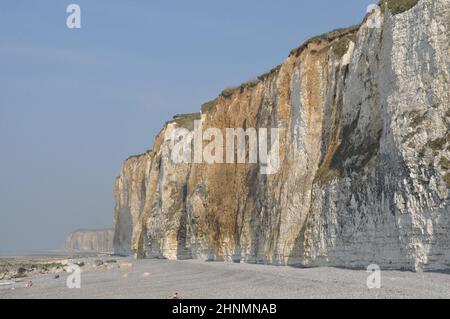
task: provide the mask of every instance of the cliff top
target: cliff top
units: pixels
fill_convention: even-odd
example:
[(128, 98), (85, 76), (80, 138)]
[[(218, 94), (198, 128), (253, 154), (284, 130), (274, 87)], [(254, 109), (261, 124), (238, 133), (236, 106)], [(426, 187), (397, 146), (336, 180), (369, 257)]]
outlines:
[[(220, 93), (218, 97), (205, 103), (201, 107), (201, 112), (175, 115), (172, 119), (165, 124), (174, 123), (182, 127), (192, 130), (194, 120), (199, 120), (202, 114), (206, 114), (214, 110), (220, 98), (229, 98), (238, 91), (242, 92), (246, 89), (254, 87), (271, 76), (275, 75), (280, 71), (282, 64), (280, 64), (259, 76), (255, 79), (245, 82), (238, 86), (226, 88)], [(343, 39), (347, 40), (340, 43), (336, 43), (335, 54), (341, 55), (343, 48), (348, 41), (349, 36), (356, 34), (369, 15), (369, 12), (364, 18), (362, 23), (345, 28), (340, 28), (309, 38), (296, 48), (290, 51), (289, 57), (293, 55), (298, 56), (312, 43), (320, 43), (322, 42), (333, 43)], [(380, 0), (378, 4), (382, 10), (388, 8), (392, 15), (400, 14), (407, 11), (415, 6), (420, 0)], [(143, 153), (128, 157), (125, 162), (131, 159), (138, 158), (146, 155), (152, 151), (151, 149)], [(165, 129), (163, 128), (158, 135)]]

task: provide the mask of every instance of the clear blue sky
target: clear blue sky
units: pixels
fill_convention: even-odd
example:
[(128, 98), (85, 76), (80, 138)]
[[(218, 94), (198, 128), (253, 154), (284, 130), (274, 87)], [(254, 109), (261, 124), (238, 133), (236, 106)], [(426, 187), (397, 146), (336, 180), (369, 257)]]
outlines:
[[(180, 1), (108, 0), (43, 0), (37, 1), (1, 0), (0, 8), (0, 253), (61, 248), (67, 233), (78, 228), (100, 228), (112, 226), (114, 202), (112, 192), (113, 183), (125, 158), (151, 148), (154, 136), (174, 114), (198, 111), (202, 103), (216, 96), (225, 87), (239, 84), (263, 73), (284, 60), (292, 49), (308, 38), (335, 28), (349, 26), (361, 21), (369, 4), (378, 1), (352, 0), (341, 1), (331, 0), (302, 1), (298, 0), (226, 0), (221, 1), (205, 0)], [(66, 6), (71, 3), (80, 4), (82, 11), (82, 30), (69, 30), (66, 26)]]

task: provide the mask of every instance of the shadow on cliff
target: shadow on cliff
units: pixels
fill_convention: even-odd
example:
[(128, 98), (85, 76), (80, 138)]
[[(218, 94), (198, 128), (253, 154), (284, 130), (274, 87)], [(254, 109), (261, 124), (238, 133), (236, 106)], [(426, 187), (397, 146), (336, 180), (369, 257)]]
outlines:
[(186, 205), (187, 203), (188, 187), (186, 183), (182, 189), (182, 197), (181, 201), (182, 203), (182, 209), (177, 235), (177, 251), (176, 255), (178, 260), (183, 260), (192, 259), (191, 253), (187, 247), (187, 209)]
[(132, 254), (132, 249), (131, 251), (132, 243), (132, 235), (133, 231), (132, 218), (131, 213), (128, 208), (122, 208), (119, 213), (117, 217), (114, 233), (113, 244), (114, 254), (122, 256), (128, 256)]

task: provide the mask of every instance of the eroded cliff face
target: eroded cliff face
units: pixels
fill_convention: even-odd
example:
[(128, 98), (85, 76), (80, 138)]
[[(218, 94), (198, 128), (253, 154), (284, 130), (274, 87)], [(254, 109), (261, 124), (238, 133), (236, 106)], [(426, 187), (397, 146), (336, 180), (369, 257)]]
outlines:
[[(134, 254), (140, 258), (198, 259), (312, 266), (328, 265), (358, 267), (375, 263), (385, 268), (406, 269), (442, 269), (450, 267), (450, 243), (449, 174), (450, 152), (449, 59), (450, 6), (448, 0), (421, 0), (394, 12), (383, 4), (381, 12), (373, 12), (360, 26), (336, 31), (310, 40), (291, 53), (284, 63), (258, 79), (222, 93), (217, 99), (203, 105), (201, 113), (175, 117), (157, 136), (153, 150), (126, 160), (115, 186), (116, 199), (114, 249), (120, 254)], [(178, 127), (192, 128), (194, 119), (200, 119), (204, 129), (215, 127), (224, 130), (228, 128), (280, 128), (280, 170), (276, 174), (262, 175), (258, 164), (175, 164), (171, 159), (171, 132)], [(372, 19), (380, 15), (380, 27), (375, 26)]]
[(103, 229), (101, 230), (78, 230), (69, 234), (66, 239), (65, 248), (70, 251), (100, 252), (104, 253), (108, 253), (113, 252), (113, 241), (114, 231), (111, 229)]

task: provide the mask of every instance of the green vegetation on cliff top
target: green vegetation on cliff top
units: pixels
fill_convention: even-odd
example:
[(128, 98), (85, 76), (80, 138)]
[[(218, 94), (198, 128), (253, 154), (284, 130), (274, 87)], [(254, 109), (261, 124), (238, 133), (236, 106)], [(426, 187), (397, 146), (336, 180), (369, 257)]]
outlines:
[[(348, 49), (349, 41), (354, 39), (356, 33), (362, 24), (358, 24), (345, 28), (336, 29), (320, 35), (312, 37), (304, 42), (298, 47), (290, 52), (289, 56), (293, 55), (297, 56), (300, 55), (303, 50), (307, 48), (310, 43), (324, 41), (329, 42), (333, 42), (333, 48), (334, 54), (338, 57), (342, 57)], [(255, 79), (244, 83), (239, 86), (227, 88), (221, 92), (220, 96), (224, 98), (229, 98), (238, 90), (242, 91), (248, 88), (254, 87), (267, 78), (277, 73), (281, 69), (281, 65), (279, 65)], [(379, 4), (384, 7), (384, 3), (393, 15), (405, 12), (415, 6), (418, 2), (418, 0), (381, 0)], [(217, 103), (217, 99), (202, 104), (202, 113), (207, 113), (215, 109)], [(184, 118), (174, 121), (183, 126), (188, 125), (193, 119)]]
[(200, 120), (201, 118), (201, 113), (193, 113), (189, 114), (185, 114), (175, 115), (173, 118), (173, 122), (174, 122), (179, 126), (185, 128), (189, 130), (193, 130), (194, 128), (194, 121), (196, 120)]
[(396, 15), (407, 11), (412, 8), (417, 4), (419, 0), (386, 0), (389, 11), (394, 15)]

